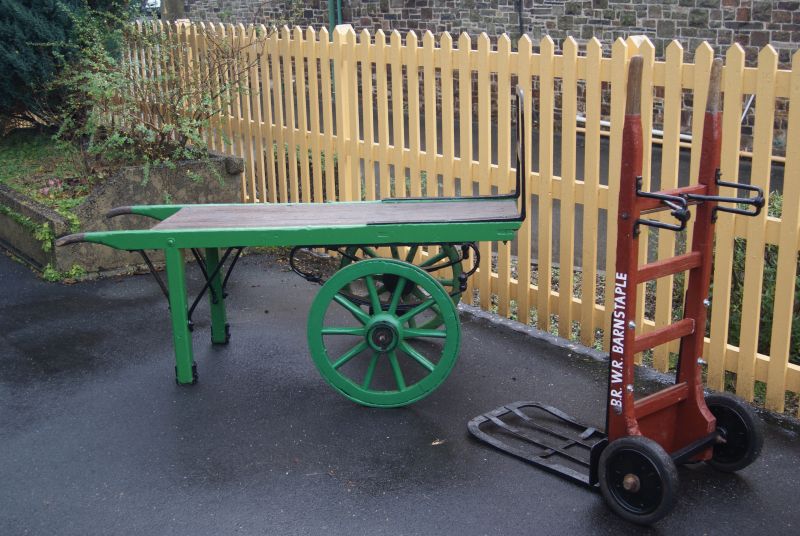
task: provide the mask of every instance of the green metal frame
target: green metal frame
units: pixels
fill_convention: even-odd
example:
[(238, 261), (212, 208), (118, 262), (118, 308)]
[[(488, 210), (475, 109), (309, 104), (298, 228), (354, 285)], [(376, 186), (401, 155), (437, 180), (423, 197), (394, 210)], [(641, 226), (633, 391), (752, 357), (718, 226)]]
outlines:
[[(213, 273), (219, 261), (219, 248), (258, 246), (316, 246), (330, 244), (341, 246), (370, 244), (374, 246), (417, 245), (482, 241), (512, 240), (522, 221), (512, 219), (499, 221), (480, 221), (433, 223), (408, 223), (345, 225), (320, 224), (314, 227), (216, 228), (167, 230), (149, 229), (89, 232), (66, 236), (57, 241), (58, 245), (80, 242), (98, 243), (122, 250), (162, 250), (165, 254), (167, 273), (167, 284), (176, 363), (176, 381), (180, 384), (192, 384), (197, 378), (193, 357), (191, 336), (189, 331), (184, 257), (185, 251), (194, 248), (205, 250), (208, 273)], [(212, 343), (226, 343), (228, 338), (225, 306), (220, 273), (210, 283), (212, 338)], [(118, 207), (107, 215), (135, 214), (161, 221), (175, 214), (187, 205), (149, 205)], [(340, 203), (352, 205), (354, 211), (361, 210), (366, 203), (447, 203), (453, 199), (397, 199), (367, 202)], [(504, 198), (500, 196), (492, 198), (459, 198), (458, 201), (469, 201), (479, 203), (486, 199)], [(442, 287), (423, 271), (418, 270), (437, 285)], [(239, 204), (216, 204), (207, 206), (231, 206)], [(448, 304), (454, 311), (454, 306), (448, 297)]]

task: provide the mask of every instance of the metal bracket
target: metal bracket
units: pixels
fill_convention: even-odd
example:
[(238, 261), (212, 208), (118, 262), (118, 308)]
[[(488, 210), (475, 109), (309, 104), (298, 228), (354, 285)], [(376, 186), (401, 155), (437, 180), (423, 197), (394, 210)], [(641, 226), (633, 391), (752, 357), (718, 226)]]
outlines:
[(687, 223), (691, 216), (686, 198), (678, 196), (654, 192), (646, 192), (642, 190), (642, 177), (638, 176), (636, 182), (636, 196), (659, 200), (663, 204), (670, 209), (670, 214), (678, 220), (679, 224), (672, 224), (650, 219), (638, 218), (634, 224), (634, 236), (638, 236), (639, 232), (639, 225), (643, 225), (677, 232), (685, 230)]
[(718, 212), (726, 212), (750, 217), (754, 217), (759, 215), (765, 204), (763, 189), (757, 186), (740, 183), (729, 182), (721, 180), (721, 171), (717, 167), (715, 175), (715, 182), (718, 187), (725, 187), (734, 188), (756, 193), (756, 197), (745, 197), (745, 198), (721, 196), (713, 196), (698, 194), (686, 194), (685, 198), (692, 201), (711, 201), (719, 203), (732, 203), (738, 205), (745, 205), (752, 206), (754, 210), (749, 210), (745, 208), (717, 206), (712, 210), (712, 222), (716, 222)]

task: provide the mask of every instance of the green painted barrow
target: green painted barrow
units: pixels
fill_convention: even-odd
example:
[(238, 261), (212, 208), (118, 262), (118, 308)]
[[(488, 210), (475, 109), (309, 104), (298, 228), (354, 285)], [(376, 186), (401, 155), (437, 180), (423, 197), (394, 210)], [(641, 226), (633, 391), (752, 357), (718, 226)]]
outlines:
[[(322, 286), (311, 307), (307, 331), (310, 353), (317, 367), (327, 382), (353, 401), (369, 406), (392, 407), (407, 405), (428, 395), (449, 375), (458, 354), (460, 330), (456, 304), (465, 287), (466, 277), (475, 271), (477, 261), (467, 274), (460, 265), (476, 241), (507, 241), (513, 239), (525, 216), (526, 188), (520, 170), (524, 169), (522, 94), (517, 92), (520, 141), (517, 153), (517, 183), (514, 194), (480, 197), (387, 199), (376, 202), (271, 204), (164, 205), (118, 207), (108, 215), (135, 214), (158, 220), (150, 229), (77, 233), (57, 239), (57, 246), (80, 242), (90, 242), (141, 253), (169, 300), (176, 364), (176, 382), (189, 385), (198, 381), (191, 340), (191, 316), (204, 292), (210, 295), (212, 343), (226, 344), (230, 336), (226, 315), (224, 287), (243, 248), (250, 246), (286, 246), (335, 248), (342, 254), (342, 266)], [(203, 289), (190, 306), (186, 295), (185, 251), (193, 253), (206, 280)], [(166, 262), (167, 281), (164, 285), (144, 251), (163, 250)], [(424, 260), (413, 263), (421, 246), (434, 246)], [(228, 270), (223, 277), (223, 266), (229, 258)], [(314, 276), (295, 270), (313, 281)]]

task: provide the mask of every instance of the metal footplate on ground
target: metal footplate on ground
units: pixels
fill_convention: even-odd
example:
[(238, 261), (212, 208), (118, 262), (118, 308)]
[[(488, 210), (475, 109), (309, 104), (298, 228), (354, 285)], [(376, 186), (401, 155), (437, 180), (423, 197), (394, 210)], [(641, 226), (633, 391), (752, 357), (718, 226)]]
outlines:
[[(702, 373), (705, 329), (713, 259), (714, 225), (718, 211), (756, 217), (764, 206), (763, 192), (757, 187), (720, 180), (721, 123), (720, 95), (721, 61), (714, 62), (710, 78), (697, 183), (668, 191), (650, 192), (642, 190), (643, 137), (640, 112), (642, 57), (631, 58), (628, 79), (625, 121), (623, 128), (618, 211), (614, 223), (617, 227), (616, 266), (607, 283), (613, 282), (614, 304), (610, 314), (610, 347), (604, 433), (579, 423), (557, 409), (534, 402), (511, 403), (471, 420), (468, 430), (479, 439), (503, 451), (576, 482), (599, 489), (610, 508), (621, 517), (638, 524), (652, 524), (668, 514), (679, 495), (678, 464), (704, 462), (719, 470), (731, 472), (744, 468), (757, 459), (764, 441), (759, 422), (749, 405), (725, 393), (704, 396)], [(637, 288), (648, 282), (689, 271), (682, 320), (637, 334), (636, 316)], [(681, 341), (675, 384), (636, 400), (634, 360), (637, 353), (677, 340)], [(695, 219), (687, 253), (638, 266), (641, 226), (658, 228), (661, 232), (679, 232), (685, 230), (690, 219)], [(735, 188), (749, 192), (747, 197), (720, 196), (720, 188)], [(696, 206), (695, 218), (691, 218), (690, 206)]]
[(596, 484), (596, 476), (591, 474), (592, 452), (598, 452), (607, 441), (606, 434), (594, 427), (583, 425), (557, 408), (530, 401), (520, 401), (505, 405), (476, 417), (467, 424), (472, 435), (500, 450), (581, 484), (592, 486)]

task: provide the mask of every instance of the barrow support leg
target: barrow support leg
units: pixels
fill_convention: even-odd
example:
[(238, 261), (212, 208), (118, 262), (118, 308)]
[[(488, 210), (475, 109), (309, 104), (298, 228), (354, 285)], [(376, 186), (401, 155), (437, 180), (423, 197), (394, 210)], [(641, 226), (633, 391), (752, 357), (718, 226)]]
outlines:
[(175, 247), (168, 247), (165, 251), (167, 270), (167, 281), (169, 293), (170, 313), (172, 326), (174, 347), (176, 362), (176, 383), (181, 384), (196, 384), (197, 376), (193, 358), (192, 343), (188, 325), (187, 299), (185, 281), (185, 269), (183, 251)]
[(209, 294), (211, 318), (211, 338), (213, 344), (226, 344), (229, 340), (229, 328), (227, 322), (222, 281), (221, 270), (218, 270), (219, 258), (219, 250), (216, 248), (206, 248), (206, 270), (209, 275), (214, 274), (209, 285), (211, 290)]

